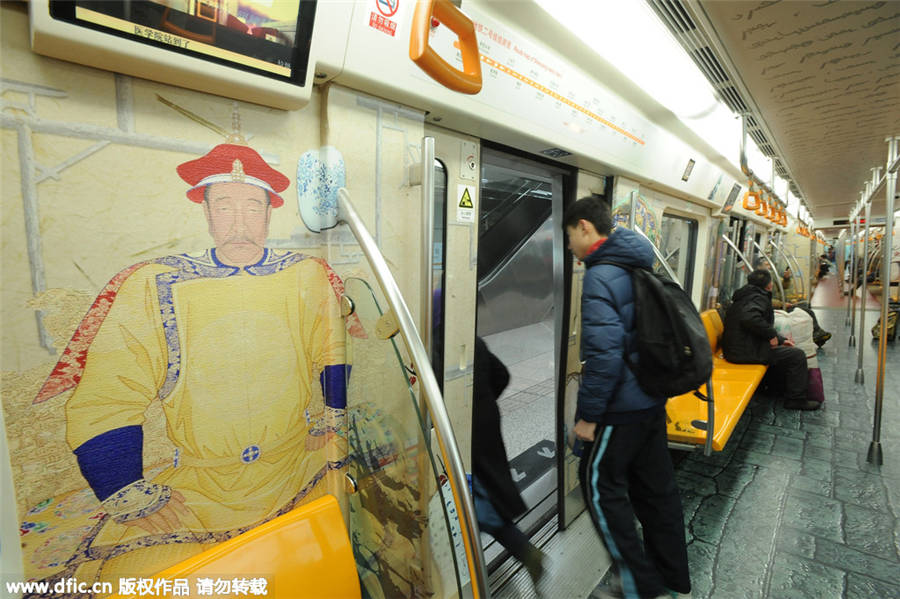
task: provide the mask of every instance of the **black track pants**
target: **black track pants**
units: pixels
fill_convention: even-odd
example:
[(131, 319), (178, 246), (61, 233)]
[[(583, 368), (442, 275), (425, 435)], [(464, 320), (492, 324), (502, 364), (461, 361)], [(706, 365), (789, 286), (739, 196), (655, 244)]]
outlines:
[(807, 359), (804, 351), (797, 347), (779, 346), (771, 349), (770, 360), (770, 370), (774, 370), (775, 376), (784, 378), (784, 399), (790, 401), (803, 401), (807, 400), (808, 372)]
[[(612, 558), (627, 599), (656, 597), (665, 593), (666, 588), (688, 594), (691, 589), (685, 540), (682, 506), (667, 445), (665, 414), (663, 410), (643, 422), (598, 426), (594, 443), (586, 443), (579, 467), (579, 475), (587, 506), (596, 529)], [(634, 524), (635, 515), (641, 523), (643, 530), (643, 547)]]

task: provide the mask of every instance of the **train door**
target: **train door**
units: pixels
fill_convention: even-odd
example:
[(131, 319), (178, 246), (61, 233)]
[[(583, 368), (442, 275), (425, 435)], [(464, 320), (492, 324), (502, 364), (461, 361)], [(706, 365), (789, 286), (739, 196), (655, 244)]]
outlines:
[[(477, 333), (504, 363), (511, 374), (509, 385), (499, 399), (503, 436), (513, 477), (528, 508), (518, 526), (524, 530), (536, 530), (556, 516), (558, 484), (557, 452), (559, 447), (557, 418), (562, 334), (564, 293), (563, 274), (564, 242), (561, 227), (564, 180), (569, 171), (488, 148), (482, 148), (479, 193), (480, 199), (477, 262)], [(487, 561), (499, 553), (499, 548), (488, 545), (486, 552)]]

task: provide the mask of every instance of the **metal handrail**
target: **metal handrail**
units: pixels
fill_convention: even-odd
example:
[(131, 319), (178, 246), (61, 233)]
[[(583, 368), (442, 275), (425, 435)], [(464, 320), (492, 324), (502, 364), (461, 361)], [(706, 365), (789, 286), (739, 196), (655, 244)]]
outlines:
[(882, 287), (882, 301), (880, 319), (881, 324), (878, 343), (878, 355), (876, 375), (875, 408), (873, 427), (873, 435), (867, 455), (867, 461), (879, 465), (883, 464), (883, 453), (880, 440), (881, 436), (882, 413), (885, 387), (887, 326), (889, 313), (891, 260), (893, 248), (892, 238), (893, 234), (896, 186), (897, 182), (897, 166), (900, 159), (900, 136), (885, 139), (889, 144), (887, 161), (889, 172), (885, 175), (886, 185), (886, 214), (885, 231), (882, 240), (882, 271), (881, 275)]
[(762, 248), (756, 241), (753, 241), (753, 245), (757, 248), (763, 258), (769, 263), (773, 281), (777, 284), (782, 303), (783, 309), (787, 303), (780, 275), (779, 277), (777, 271), (775, 264)]
[(474, 599), (489, 599), (489, 593), (483, 552), (479, 541), (480, 535), (476, 520), (473, 500), (467, 489), (465, 470), (449, 417), (427, 352), (417, 331), (409, 309), (401, 294), (398, 286), (374, 240), (353, 206), (348, 190), (341, 188), (338, 192), (338, 218), (350, 227), (368, 261), (389, 305), (397, 319), (401, 337), (414, 366), (435, 430), (453, 496), (460, 516), (462, 539), (473, 590)]
[[(714, 399), (713, 388), (711, 378), (707, 382), (707, 395), (705, 400), (707, 403), (707, 431), (706, 440), (704, 444), (704, 455), (709, 456), (712, 452), (712, 442), (715, 429), (714, 425), (715, 421)], [(639, 234), (648, 241), (655, 255), (671, 279), (683, 289), (684, 287), (666, 262), (664, 257), (661, 251), (639, 227), (633, 227), (633, 230)]]
[(680, 286), (681, 286), (683, 290), (683, 286), (671, 268), (667, 263), (661, 251), (657, 247), (639, 227), (636, 227), (632, 229), (649, 242), (654, 254), (670, 278)]
[[(867, 269), (865, 266), (861, 283), (861, 297), (864, 299), (860, 302), (859, 317), (859, 338), (860, 342), (858, 345), (858, 366), (854, 380), (860, 384), (864, 384), (864, 372), (863, 367), (865, 343), (861, 342), (864, 338), (865, 333), (866, 307), (868, 295), (868, 276)], [(865, 208), (864, 247), (863, 254), (865, 257), (864, 264), (868, 264), (869, 244), (869, 231), (871, 216), (871, 202), (867, 202)], [(889, 294), (889, 285), (887, 288)]]
[(794, 255), (785, 251), (781, 245), (777, 244), (774, 240), (770, 240), (770, 244), (777, 250), (785, 261), (790, 266), (792, 262), (794, 267), (797, 271), (798, 277), (794, 277), (796, 280), (799, 276), (801, 287), (801, 294), (803, 298), (812, 299), (807, 297), (806, 288), (801, 267), (799, 262)]
[(722, 239), (726, 242), (729, 247), (735, 251), (737, 255), (741, 260), (742, 266), (748, 273), (753, 271), (751, 267), (750, 267), (746, 258), (739, 248), (737, 246), (730, 238), (723, 234)]

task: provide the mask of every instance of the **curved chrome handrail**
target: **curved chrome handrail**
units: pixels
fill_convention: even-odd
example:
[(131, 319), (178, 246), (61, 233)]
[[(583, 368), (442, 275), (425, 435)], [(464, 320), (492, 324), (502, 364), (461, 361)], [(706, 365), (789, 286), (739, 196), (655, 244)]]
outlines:
[(460, 516), (462, 539), (466, 554), (474, 599), (486, 599), (490, 597), (486, 583), (487, 579), (484, 558), (472, 498), (468, 491), (463, 463), (449, 417), (435, 376), (430, 364), (429, 356), (416, 329), (412, 316), (395, 280), (375, 242), (353, 206), (348, 191), (342, 187), (338, 193), (339, 219), (348, 225), (359, 243), (389, 304), (397, 319), (401, 336), (415, 368), (423, 394), (437, 434), (437, 440), (444, 460), (451, 489)]
[(730, 238), (723, 234), (721, 237), (731, 249), (733, 249), (737, 255), (741, 260), (742, 266), (748, 273), (753, 271), (751, 267), (750, 267), (746, 258), (739, 248), (737, 246)]
[(762, 257), (769, 263), (773, 281), (777, 284), (783, 307), (787, 302), (780, 276), (777, 276), (777, 272), (776, 265), (757, 242), (753, 240), (753, 244), (759, 252)]
[(791, 254), (783, 250), (783, 247), (778, 244), (773, 240), (770, 239), (769, 242), (779, 253), (789, 266), (793, 263), (793, 267), (796, 269), (801, 285), (801, 295), (808, 300), (812, 300), (807, 296), (806, 287), (804, 282), (803, 273), (798, 260)]
[(654, 253), (663, 268), (671, 279), (679, 285), (683, 289), (684, 287), (667, 263), (662, 253), (659, 249), (639, 227), (636, 227), (632, 229), (649, 242)]

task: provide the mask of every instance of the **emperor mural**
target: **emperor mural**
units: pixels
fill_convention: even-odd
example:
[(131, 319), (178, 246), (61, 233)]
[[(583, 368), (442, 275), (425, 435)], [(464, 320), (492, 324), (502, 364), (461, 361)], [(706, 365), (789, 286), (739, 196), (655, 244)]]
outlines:
[[(345, 330), (338, 305), (344, 284), (324, 261), (293, 251), (265, 247), (272, 210), (281, 207), (289, 180), (248, 146), (230, 142), (215, 146), (207, 155), (180, 165), (177, 172), (188, 184), (187, 196), (203, 213), (215, 247), (196, 253), (167, 256), (134, 264), (117, 274), (98, 295), (34, 402), (40, 403), (75, 388), (65, 404), (66, 441), (75, 455), (81, 473), (100, 505), (97, 510), (86, 492), (71, 496), (72, 511), (56, 506), (55, 515), (66, 522), (50, 546), (26, 547), (49, 578), (84, 576), (86, 570), (101, 566), (100, 581), (160, 570), (203, 549), (206, 544), (222, 541), (296, 507), (329, 471), (343, 467), (346, 454), (330, 461), (325, 454), (326, 438), (341, 429), (346, 406)], [(143, 426), (149, 404), (160, 401), (172, 458), (164, 463), (143, 463)]]

